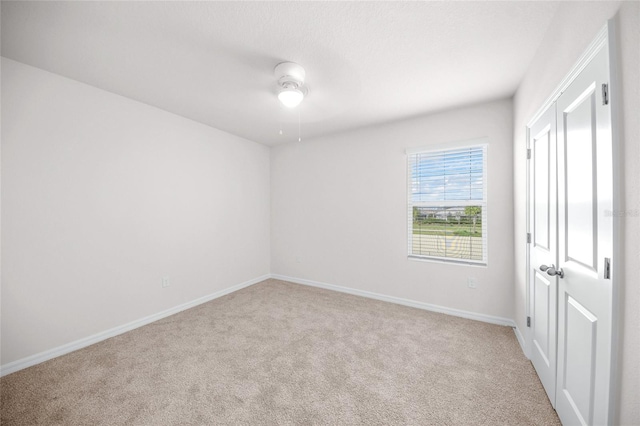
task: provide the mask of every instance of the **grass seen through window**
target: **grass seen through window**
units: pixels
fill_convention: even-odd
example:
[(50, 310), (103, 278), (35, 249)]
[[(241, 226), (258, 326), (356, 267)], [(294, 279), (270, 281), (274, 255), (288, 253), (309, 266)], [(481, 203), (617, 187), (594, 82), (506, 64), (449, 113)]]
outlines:
[(478, 206), (466, 206), (439, 208), (431, 207), (419, 207), (413, 206), (413, 253), (420, 255), (478, 260), (482, 260), (482, 208)]

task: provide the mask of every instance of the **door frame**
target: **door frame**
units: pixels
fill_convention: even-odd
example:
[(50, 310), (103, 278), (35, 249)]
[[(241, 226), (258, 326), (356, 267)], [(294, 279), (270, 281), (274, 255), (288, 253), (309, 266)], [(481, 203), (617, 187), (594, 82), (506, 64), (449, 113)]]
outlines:
[[(613, 202), (613, 250), (611, 270), (612, 299), (611, 356), (609, 407), (608, 419), (610, 424), (615, 424), (617, 412), (616, 405), (618, 394), (618, 366), (619, 330), (621, 324), (619, 292), (619, 275), (622, 270), (620, 264), (622, 257), (621, 221), (618, 212), (622, 211), (622, 196), (620, 192), (622, 179), (621, 171), (620, 114), (620, 95), (618, 68), (617, 42), (618, 38), (615, 18), (611, 18), (601, 29), (570, 71), (528, 122), (526, 126), (526, 152), (530, 152), (530, 130), (533, 125), (542, 115), (560, 96), (604, 46), (608, 46), (609, 52), (609, 104), (611, 109), (613, 186), (612, 190)], [(528, 318), (532, 315), (532, 287), (529, 276), (531, 244), (526, 243), (525, 255), (526, 301), (526, 314)], [(526, 233), (531, 234), (530, 199), (531, 201), (530, 186), (531, 161), (526, 160)], [(524, 331), (525, 354), (530, 360), (533, 341), (532, 330), (528, 327)]]

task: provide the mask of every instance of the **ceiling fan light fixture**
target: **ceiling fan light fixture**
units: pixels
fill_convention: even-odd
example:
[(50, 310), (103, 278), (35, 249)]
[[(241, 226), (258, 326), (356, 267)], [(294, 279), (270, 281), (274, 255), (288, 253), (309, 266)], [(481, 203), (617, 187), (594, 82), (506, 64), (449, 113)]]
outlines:
[(280, 90), (278, 93), (278, 98), (283, 105), (288, 108), (294, 108), (300, 104), (304, 98), (307, 89), (303, 87), (306, 74), (304, 68), (298, 64), (291, 62), (282, 62), (275, 67), (274, 72), (275, 77)]
[(300, 104), (304, 97), (303, 92), (298, 89), (294, 87), (288, 87), (290, 88), (285, 88), (278, 93), (278, 98), (282, 104), (286, 107), (290, 108), (294, 108)]

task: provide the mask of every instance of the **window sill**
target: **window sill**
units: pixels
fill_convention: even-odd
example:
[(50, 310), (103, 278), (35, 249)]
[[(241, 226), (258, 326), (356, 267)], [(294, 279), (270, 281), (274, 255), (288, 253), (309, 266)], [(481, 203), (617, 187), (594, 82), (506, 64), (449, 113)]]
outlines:
[(450, 265), (454, 265), (476, 267), (480, 267), (487, 268), (488, 264), (485, 262), (478, 262), (462, 260), (451, 259), (437, 258), (433, 257), (413, 256), (409, 255), (407, 258), (408, 260), (413, 261), (431, 263), (437, 263)]

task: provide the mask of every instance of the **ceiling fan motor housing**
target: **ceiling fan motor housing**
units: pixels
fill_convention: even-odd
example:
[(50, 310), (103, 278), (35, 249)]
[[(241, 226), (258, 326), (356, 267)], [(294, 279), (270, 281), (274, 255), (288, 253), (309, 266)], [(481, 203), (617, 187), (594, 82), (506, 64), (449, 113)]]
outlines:
[(304, 84), (305, 74), (304, 68), (298, 64), (291, 62), (282, 62), (275, 67), (274, 74), (279, 86), (283, 88), (291, 87), (298, 88)]

